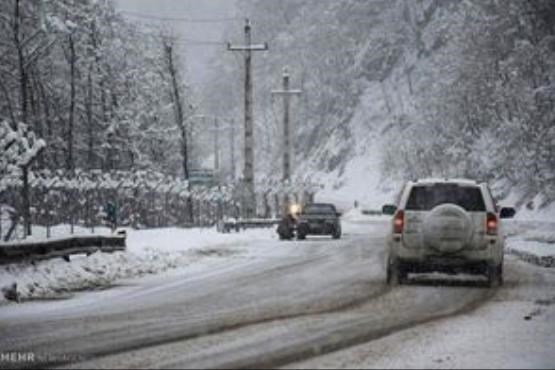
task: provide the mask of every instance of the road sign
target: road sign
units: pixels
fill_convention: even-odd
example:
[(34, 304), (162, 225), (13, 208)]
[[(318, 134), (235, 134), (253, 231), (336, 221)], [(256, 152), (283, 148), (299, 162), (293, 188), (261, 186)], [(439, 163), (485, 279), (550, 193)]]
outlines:
[(192, 186), (216, 186), (216, 177), (213, 169), (191, 169), (189, 176), (189, 181)]

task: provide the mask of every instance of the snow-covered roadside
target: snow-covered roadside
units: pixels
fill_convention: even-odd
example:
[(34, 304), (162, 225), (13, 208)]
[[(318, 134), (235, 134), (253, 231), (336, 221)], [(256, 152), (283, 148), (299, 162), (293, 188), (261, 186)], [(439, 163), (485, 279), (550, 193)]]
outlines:
[[(61, 259), (44, 260), (32, 265), (27, 263), (0, 266), (0, 288), (9, 287), (16, 282), (20, 300), (47, 299), (68, 296), (71, 292), (109, 287), (124, 279), (141, 277), (148, 274), (158, 274), (170, 270), (198, 268), (207, 268), (211, 262), (256, 256), (260, 254), (267, 256), (274, 253), (272, 246), (261, 248), (278, 239), (274, 228), (246, 230), (239, 233), (222, 234), (217, 232), (215, 228), (205, 229), (200, 228), (194, 229), (165, 228), (161, 229), (139, 230), (127, 229), (127, 251), (110, 254), (97, 253), (88, 257), (84, 256), (72, 256), (70, 264)], [(368, 223), (388, 219), (382, 216), (365, 216), (359, 210), (353, 209), (344, 214), (342, 221), (344, 234), (355, 234), (368, 232)], [(69, 235), (69, 226), (57, 226), (50, 231), (53, 238)], [(41, 228), (33, 228), (33, 239), (45, 238), (46, 232)], [(74, 228), (75, 235), (91, 235), (91, 229)], [(109, 234), (110, 230), (106, 228), (95, 229), (95, 234)], [(276, 253), (289, 253), (287, 248), (280, 248)], [(6, 301), (4, 295), (0, 293), (0, 304)]]
[(372, 220), (381, 220), (385, 221), (390, 220), (393, 216), (385, 215), (365, 215), (360, 208), (352, 208), (344, 213), (342, 217), (342, 222), (349, 224), (355, 223), (366, 223)]
[(518, 219), (508, 221), (506, 225), (506, 231), (507, 235), (506, 244), (506, 252), (514, 255), (530, 263), (545, 267), (555, 267), (555, 224), (552, 220), (547, 221), (527, 220)]
[[(15, 264), (0, 266), (0, 288), (9, 287), (16, 283), (20, 300), (56, 298), (61, 297), (75, 291), (108, 287), (121, 279), (140, 277), (149, 274), (157, 274), (171, 269), (186, 268), (192, 264), (224, 257), (239, 256), (248, 252), (247, 244), (263, 240), (275, 239), (276, 235), (273, 229), (250, 230), (235, 234), (222, 234), (217, 232), (215, 228), (207, 229), (187, 229), (168, 228), (164, 229), (142, 230), (127, 229), (127, 251), (110, 254), (99, 253), (89, 256), (74, 256), (70, 263), (57, 259), (41, 261), (34, 264)], [(0, 303), (5, 302), (4, 294), (0, 294)]]
[(555, 333), (552, 323), (555, 316), (555, 307), (539, 299), (536, 303), (519, 301), (505, 302), (485, 306), (473, 314), (465, 315), (430, 325), (425, 331), (419, 327), (383, 340), (381, 345), (391, 345), (396, 341), (404, 345), (396, 347), (404, 356), (388, 356), (392, 352), (387, 352), (369, 367), (382, 368), (426, 368), (430, 369), (463, 368), (503, 368), (507, 369), (538, 368), (551, 368), (555, 359), (551, 344), (555, 339)]
[[(167, 228), (165, 229), (138, 230), (128, 229), (127, 252), (110, 254), (97, 253), (91, 256), (74, 256), (70, 263), (57, 259), (38, 262), (34, 265), (26, 264), (16, 264), (0, 266), (0, 288), (8, 287), (16, 283), (20, 299), (25, 300), (63, 297), (74, 291), (103, 288), (116, 284), (118, 280), (140, 277), (149, 274), (158, 274), (171, 269), (190, 268), (194, 264), (198, 266), (204, 263), (225, 258), (244, 257), (252, 253), (250, 246), (265, 245), (268, 241), (277, 240), (277, 235), (274, 229), (247, 230), (240, 233), (222, 234), (214, 229), (189, 229)], [(555, 228), (553, 223), (548, 221), (541, 222), (517, 219), (506, 222), (507, 244), (506, 249), (508, 253), (513, 254), (529, 262), (544, 266), (555, 266)], [(344, 234), (365, 233), (370, 222), (384, 222), (383, 233), (387, 232), (387, 221), (391, 216), (366, 216), (358, 209), (352, 209), (345, 212), (342, 219)], [(52, 236), (55, 237), (69, 234), (68, 226), (60, 226), (52, 229)], [(90, 230), (75, 228), (75, 235), (90, 235)], [(45, 230), (34, 229), (35, 239), (45, 235)], [(95, 230), (95, 233), (108, 234), (110, 229), (103, 228)], [(4, 294), (0, 294), (0, 303), (5, 302)]]

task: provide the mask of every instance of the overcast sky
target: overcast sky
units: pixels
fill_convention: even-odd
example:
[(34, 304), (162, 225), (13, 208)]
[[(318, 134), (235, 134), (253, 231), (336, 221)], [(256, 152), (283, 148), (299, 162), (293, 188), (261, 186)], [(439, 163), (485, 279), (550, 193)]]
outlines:
[[(200, 20), (230, 18), (235, 17), (235, 0), (115, 0), (116, 9), (141, 13), (153, 17), (185, 18), (200, 21)], [(225, 39), (223, 34), (224, 28), (232, 24), (243, 25), (239, 19), (235, 21), (205, 22), (167, 21), (163, 23), (173, 26), (175, 31), (182, 39), (204, 41), (234, 41)], [(209, 45), (187, 44), (182, 47), (185, 53), (184, 61), (187, 69), (187, 80), (196, 85), (202, 82), (205, 75), (204, 66), (208, 59), (226, 50), (226, 45)], [(130, 19), (148, 23), (160, 23), (156, 20), (125, 14)]]

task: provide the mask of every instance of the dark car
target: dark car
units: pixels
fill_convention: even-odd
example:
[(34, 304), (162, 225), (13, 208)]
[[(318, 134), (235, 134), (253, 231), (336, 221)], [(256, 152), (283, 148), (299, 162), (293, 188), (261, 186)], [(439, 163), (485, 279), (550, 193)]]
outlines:
[(278, 227), (277, 231), (281, 240), (292, 240), (295, 236), (300, 240), (305, 240), (307, 235), (330, 235), (335, 239), (340, 239), (342, 232), (340, 218), (341, 214), (337, 212), (336, 208), (333, 204), (319, 203), (313, 203), (305, 206), (303, 210), (299, 212), (299, 207), (295, 205), (285, 217), (281, 221)]
[(335, 239), (340, 239), (342, 232), (340, 218), (341, 214), (337, 212), (336, 207), (332, 204), (316, 203), (306, 205), (299, 216), (297, 223), (297, 238), (301, 240), (305, 239), (307, 235), (330, 235)]
[(333, 204), (317, 203), (305, 205), (298, 219), (297, 232), (297, 238), (301, 240), (305, 239), (307, 235), (330, 235), (335, 239), (340, 239), (342, 232), (340, 218), (341, 214), (337, 212), (336, 208)]

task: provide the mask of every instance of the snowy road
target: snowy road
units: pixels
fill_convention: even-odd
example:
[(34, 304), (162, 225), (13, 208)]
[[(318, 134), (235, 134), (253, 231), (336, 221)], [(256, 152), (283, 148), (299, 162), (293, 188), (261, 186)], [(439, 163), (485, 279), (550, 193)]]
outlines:
[[(507, 285), (499, 290), (486, 289), (480, 279), (468, 281), (437, 278), (419, 278), (409, 285), (391, 289), (385, 285), (383, 268), (386, 222), (378, 220), (350, 226), (343, 240), (316, 239), (290, 243), (273, 240), (249, 246), (260, 251), (256, 254), (212, 264), (210, 268), (127, 282), (110, 290), (85, 294), (72, 300), (29, 304), (0, 311), (0, 352), (34, 353), (34, 363), (19, 363), (11, 366), (65, 365), (72, 367), (120, 367), (131, 368), (146, 367), (181, 368), (232, 367), (236, 368), (289, 366), (374, 367), (377, 360), (381, 366), (408, 367), (414, 362), (419, 367), (430, 365), (437, 354), (428, 354), (430, 363), (415, 355), (415, 350), (406, 351), (399, 343), (410, 341), (413, 347), (423, 342), (415, 338), (419, 335), (429, 342), (442, 343), (449, 349), (449, 335), (460, 328), (445, 331), (445, 326), (463, 317), (475, 324), (475, 335), (493, 322), (483, 321), (488, 312), (501, 321), (498, 307), (510, 302), (513, 314), (525, 323), (519, 311), (532, 313), (532, 323), (542, 320), (549, 325), (541, 340), (554, 340), (553, 310), (555, 275), (551, 269), (540, 269), (510, 257), (506, 259)], [(545, 351), (537, 364), (553, 364), (553, 355)], [(392, 357), (384, 360), (384, 350), (376, 352), (372, 347), (374, 343), (380, 348), (387, 348)], [(414, 356), (411, 363), (393, 362), (391, 358)], [(523, 337), (517, 329), (504, 334)], [(400, 335), (394, 344), (383, 342)], [(539, 310), (533, 310), (537, 302), (543, 302)], [(529, 338), (538, 332), (524, 332)], [(506, 344), (505, 351), (513, 351), (512, 347)], [(512, 323), (496, 322), (504, 327)], [(481, 365), (488, 367), (488, 357)]]

